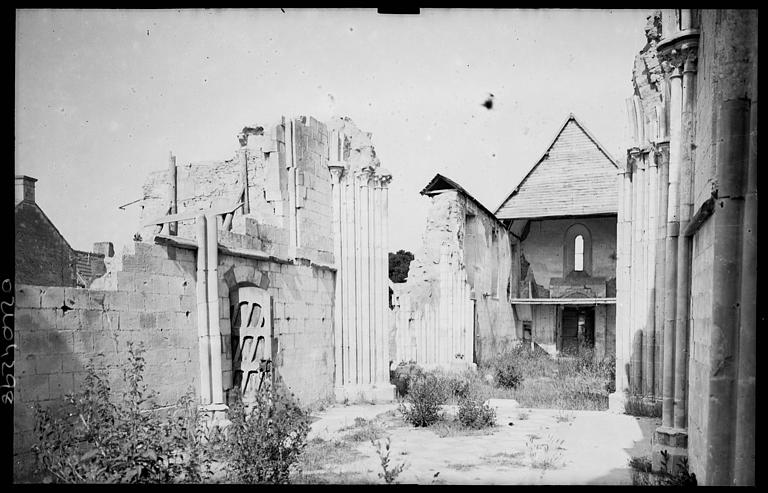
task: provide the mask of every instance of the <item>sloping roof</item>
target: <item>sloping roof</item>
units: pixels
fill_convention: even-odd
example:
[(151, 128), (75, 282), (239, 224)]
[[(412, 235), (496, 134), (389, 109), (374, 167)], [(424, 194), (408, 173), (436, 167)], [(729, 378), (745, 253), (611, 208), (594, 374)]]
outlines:
[(570, 114), (544, 153), (518, 185), (496, 210), (496, 217), (500, 219), (515, 219), (603, 214), (618, 213), (618, 164), (613, 158), (574, 115)]
[(490, 217), (495, 218), (496, 216), (462, 187), (452, 180), (438, 173), (430, 181), (420, 192), (420, 194), (430, 196), (440, 193), (446, 190), (455, 190), (460, 192), (490, 216)]

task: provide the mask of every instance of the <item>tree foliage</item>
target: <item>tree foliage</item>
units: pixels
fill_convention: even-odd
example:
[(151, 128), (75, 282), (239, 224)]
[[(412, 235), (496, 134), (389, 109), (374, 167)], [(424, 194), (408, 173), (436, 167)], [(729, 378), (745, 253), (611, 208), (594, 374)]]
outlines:
[(392, 282), (397, 283), (405, 282), (407, 278), (410, 264), (414, 259), (414, 255), (410, 252), (400, 249), (395, 253), (389, 252), (389, 277)]

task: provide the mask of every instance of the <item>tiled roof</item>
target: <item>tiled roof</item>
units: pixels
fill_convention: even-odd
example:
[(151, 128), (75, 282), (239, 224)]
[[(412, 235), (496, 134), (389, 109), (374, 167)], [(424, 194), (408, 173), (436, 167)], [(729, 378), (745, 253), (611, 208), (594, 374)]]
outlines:
[(616, 162), (579, 121), (571, 113), (544, 154), (513, 191), (496, 210), (496, 217), (500, 219), (513, 219), (604, 214), (618, 213), (618, 167)]

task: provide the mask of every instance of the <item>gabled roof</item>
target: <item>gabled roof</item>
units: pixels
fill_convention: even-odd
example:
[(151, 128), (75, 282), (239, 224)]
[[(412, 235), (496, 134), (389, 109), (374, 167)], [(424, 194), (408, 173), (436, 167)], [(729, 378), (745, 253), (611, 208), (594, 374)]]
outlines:
[(540, 158), (512, 192), (495, 211), (498, 219), (514, 219), (571, 216), (617, 213), (618, 207), (617, 173), (618, 165), (616, 161), (574, 115), (570, 114)]
[(481, 209), (487, 213), (490, 217), (495, 218), (495, 215), (457, 183), (450, 179), (438, 173), (430, 181), (421, 191), (420, 194), (430, 196), (432, 196), (447, 190), (455, 190), (460, 192), (464, 195)]
[(39, 206), (36, 202), (26, 201), (21, 201), (15, 205), (15, 216), (20, 212), (22, 212), (26, 209), (34, 211), (41, 215), (41, 216), (48, 224), (58, 237), (60, 237), (66, 245), (70, 250), (74, 251), (74, 250), (62, 233), (58, 229), (55, 225)]

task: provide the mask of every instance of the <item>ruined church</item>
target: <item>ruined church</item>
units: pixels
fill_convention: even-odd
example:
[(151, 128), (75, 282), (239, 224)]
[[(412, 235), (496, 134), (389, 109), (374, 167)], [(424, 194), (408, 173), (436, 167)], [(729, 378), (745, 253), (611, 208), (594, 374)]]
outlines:
[(396, 345), (393, 359), (427, 364), (456, 365), (485, 363), (520, 340), (533, 344), (553, 355), (577, 353), (585, 348), (594, 349), (596, 359), (612, 355), (615, 349), (616, 242), (618, 163), (572, 113), (562, 123), (544, 152), (493, 214), (457, 183), (438, 173), (420, 193), (431, 198), (422, 251), (415, 256), (406, 284), (396, 287)]
[(346, 401), (390, 402), (396, 396), (389, 376), (390, 364), (411, 361), (427, 367), (465, 368), (484, 363), (520, 340), (561, 357), (592, 349), (596, 358), (616, 357), (615, 391), (610, 397), (610, 410), (623, 413), (629, 398), (663, 406), (661, 422), (652, 439), (654, 469), (668, 456), (674, 469), (685, 461), (702, 485), (755, 485), (757, 193), (757, 11), (668, 9), (649, 16), (644, 47), (635, 57), (627, 109), (632, 139), (626, 154), (615, 160), (575, 115), (568, 116), (528, 173), (493, 212), (450, 178), (438, 173), (420, 192), (431, 201), (422, 246), (411, 265), (407, 282), (393, 285), (388, 278), (388, 188), (392, 177), (377, 158), (371, 136), (345, 117), (322, 123), (308, 116), (243, 127), (230, 158), (218, 161), (177, 163), (175, 156), (147, 178), (142, 191), (140, 229), (125, 251), (115, 252), (109, 241), (95, 244), (90, 252), (74, 250), (36, 202), (34, 177), (16, 176), (14, 474), (21, 477), (31, 464), (32, 404), (47, 405), (82, 387), (88, 361), (108, 371), (115, 383), (129, 342), (146, 344), (146, 378), (158, 393), (158, 404), (170, 404), (190, 388), (208, 414), (221, 417), (237, 392), (248, 398), (266, 378), (282, 380), (306, 407)]

